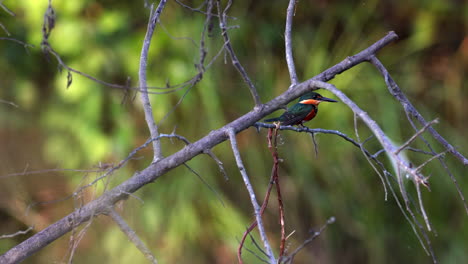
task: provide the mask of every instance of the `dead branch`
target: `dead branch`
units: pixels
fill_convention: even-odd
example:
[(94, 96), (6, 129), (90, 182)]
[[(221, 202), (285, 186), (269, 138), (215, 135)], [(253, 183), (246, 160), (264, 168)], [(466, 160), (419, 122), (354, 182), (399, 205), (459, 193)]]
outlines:
[[(159, 136), (158, 127), (154, 120), (152, 107), (149, 98), (147, 91), (147, 77), (146, 79), (147, 67), (148, 53), (154, 31), (162, 11), (166, 4), (166, 0), (161, 0), (156, 10), (153, 13), (153, 5), (151, 5), (150, 12), (150, 19), (148, 25), (147, 32), (145, 36), (141, 53), (140, 61), (139, 74), (139, 85), (143, 90), (141, 93), (141, 98), (144, 108), (145, 118), (150, 132), (151, 138), (156, 138)], [(153, 162), (157, 162), (163, 158), (162, 154), (161, 145), (159, 139), (153, 141), (153, 151), (154, 153)]]
[(220, 0), (216, 0), (216, 4), (218, 11), (219, 21), (219, 25), (222, 31), (222, 35), (224, 39), (225, 48), (230, 56), (233, 65), (238, 71), (242, 77), (244, 81), (248, 86), (251, 94), (254, 100), (255, 107), (260, 107), (261, 101), (257, 91), (254, 85), (243, 67), (236, 56), (231, 44), (230, 38), (227, 31), (227, 22), (226, 18), (227, 16), (227, 12), (232, 4), (232, 0), (229, 0), (227, 5), (223, 11), (221, 12)]
[[(384, 78), (386, 84), (391, 94), (400, 102), (404, 109), (406, 113), (416, 118), (421, 125), (426, 126), (427, 122), (421, 114), (417, 110), (408, 99), (404, 94), (388, 72), (381, 62), (374, 56), (370, 56), (369, 60), (379, 71)], [(465, 166), (468, 165), (468, 159), (464, 156), (434, 129), (430, 126), (428, 130), (434, 138), (442, 144), (448, 151), (462, 162)]]
[(292, 263), (294, 259), (294, 258), (300, 251), (314, 240), (324, 232), (328, 225), (332, 224), (336, 221), (335, 217), (331, 216), (327, 221), (319, 230), (315, 232), (311, 232), (311, 234), (309, 238), (308, 238), (299, 246), (289, 255), (280, 260), (282, 264), (283, 263)]
[[(256, 220), (257, 225), (259, 229), (260, 235), (270, 262), (270, 264), (275, 264), (276, 260), (268, 239), (266, 233), (263, 223), (259, 205), (257, 201), (255, 193), (251, 184), (245, 168), (242, 161), (237, 145), (236, 134), (234, 129), (230, 129), (225, 132), (229, 137), (229, 138), (235, 159), (245, 185), (250, 197), (252, 205), (254, 208), (254, 213)], [(238, 260), (241, 262), (241, 259)]]
[(0, 238), (1, 239), (11, 238), (21, 235), (26, 234), (33, 230), (34, 228), (34, 226), (31, 226), (29, 227), (25, 230), (21, 230), (16, 232), (12, 234), (1, 235)]
[(290, 0), (289, 3), (287, 10), (286, 18), (285, 35), (285, 55), (290, 76), (291, 82), (291, 87), (295, 85), (299, 82), (296, 71), (295, 66), (292, 47), (292, 29), (293, 17), (295, 14), (295, 8), (296, 0)]

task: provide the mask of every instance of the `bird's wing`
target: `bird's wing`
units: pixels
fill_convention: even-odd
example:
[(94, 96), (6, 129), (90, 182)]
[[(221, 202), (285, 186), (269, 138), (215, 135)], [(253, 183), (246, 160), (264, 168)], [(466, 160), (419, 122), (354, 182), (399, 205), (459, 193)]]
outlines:
[(301, 122), (308, 114), (308, 112), (299, 113), (295, 113), (290, 111), (286, 111), (280, 118), (282, 126), (283, 125), (295, 125), (301, 123)]
[(262, 120), (265, 122), (273, 122), (278, 121), (281, 119), (278, 117), (269, 119)]

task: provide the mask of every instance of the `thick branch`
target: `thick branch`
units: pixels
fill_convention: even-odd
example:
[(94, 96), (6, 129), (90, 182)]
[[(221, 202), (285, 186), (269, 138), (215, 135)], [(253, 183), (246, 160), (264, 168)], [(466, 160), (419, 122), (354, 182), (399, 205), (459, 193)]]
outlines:
[(415, 179), (419, 178), (418, 172), (412, 168), (412, 165), (408, 163), (408, 161), (402, 158), (397, 153), (399, 148), (393, 144), (393, 143), (387, 136), (376, 122), (364, 111), (342, 92), (333, 85), (326, 83), (318, 84), (320, 88), (328, 90), (334, 94), (344, 103), (365, 123), (375, 136), (385, 150), (388, 155), (390, 159), (398, 165), (398, 169), (401, 169), (403, 172), (411, 174)]

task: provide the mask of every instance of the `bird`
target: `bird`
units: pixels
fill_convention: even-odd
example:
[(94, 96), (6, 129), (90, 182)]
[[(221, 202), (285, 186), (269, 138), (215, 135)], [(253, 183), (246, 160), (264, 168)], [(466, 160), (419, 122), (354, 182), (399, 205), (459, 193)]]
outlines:
[(338, 102), (337, 100), (331, 99), (323, 96), (315, 92), (308, 92), (299, 98), (299, 102), (295, 104), (284, 112), (281, 116), (274, 118), (263, 120), (266, 122), (277, 122), (279, 121), (281, 125), (302, 125), (306, 122), (311, 120), (317, 115), (318, 109), (318, 105), (322, 102)]

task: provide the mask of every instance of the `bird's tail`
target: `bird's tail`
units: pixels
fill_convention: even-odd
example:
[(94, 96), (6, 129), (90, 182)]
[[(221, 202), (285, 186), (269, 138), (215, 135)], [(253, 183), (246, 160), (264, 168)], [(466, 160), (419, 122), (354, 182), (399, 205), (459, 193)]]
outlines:
[(279, 121), (280, 120), (278, 116), (277, 118), (265, 119), (264, 122), (272, 122)]

